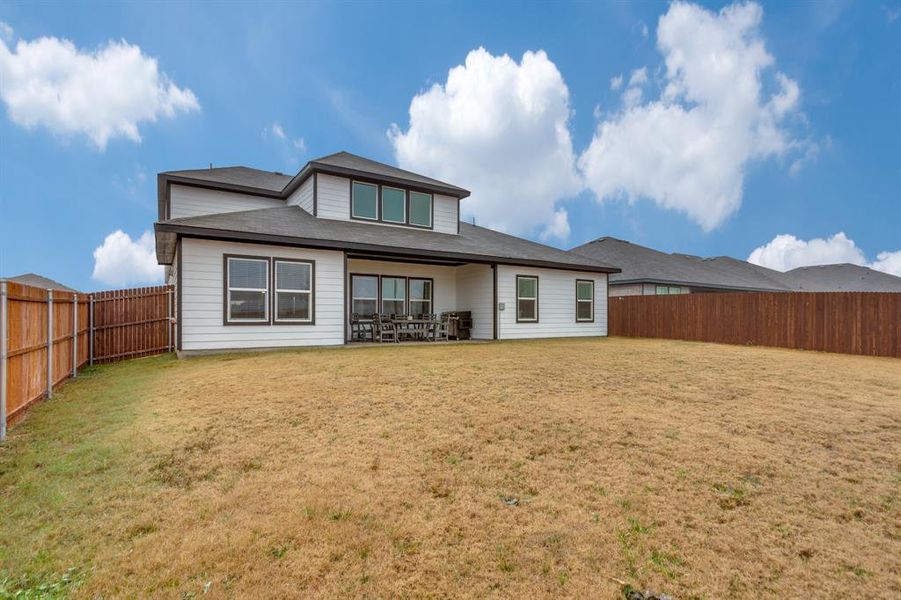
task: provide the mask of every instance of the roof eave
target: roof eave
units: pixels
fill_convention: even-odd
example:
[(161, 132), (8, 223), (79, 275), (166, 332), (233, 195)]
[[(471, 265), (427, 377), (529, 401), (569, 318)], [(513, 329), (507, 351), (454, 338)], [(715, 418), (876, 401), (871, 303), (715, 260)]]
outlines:
[(283, 245), (331, 250), (354, 251), (377, 253), (389, 256), (412, 258), (428, 257), (482, 264), (502, 264), (608, 274), (622, 272), (618, 268), (599, 265), (590, 265), (567, 263), (534, 259), (526, 259), (419, 249), (313, 238), (308, 238), (200, 227), (187, 226), (178, 224), (157, 222), (153, 225), (157, 236), (157, 253), (159, 264), (171, 264), (162, 262), (164, 256), (171, 261), (170, 253), (164, 248), (161, 254), (160, 247), (161, 234), (168, 234), (164, 245), (173, 243), (177, 236)]
[(311, 161), (305, 165), (297, 175), (288, 183), (283, 191), (283, 197), (289, 196), (301, 186), (306, 179), (314, 173), (321, 173), (340, 176), (366, 178), (429, 191), (462, 199), (470, 196), (470, 191), (455, 186), (424, 183), (401, 177), (389, 176), (351, 168), (332, 165)]

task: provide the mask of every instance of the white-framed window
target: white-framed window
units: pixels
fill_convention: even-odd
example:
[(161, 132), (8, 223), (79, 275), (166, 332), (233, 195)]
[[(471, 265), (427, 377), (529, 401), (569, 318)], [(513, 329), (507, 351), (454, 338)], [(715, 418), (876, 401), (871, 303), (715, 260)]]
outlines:
[(269, 298), (268, 294), (269, 270), (269, 259), (265, 258), (230, 256), (226, 255), (225, 259), (226, 271), (225, 275), (227, 292), (226, 307), (226, 323), (236, 324), (243, 323), (269, 323)]
[(352, 313), (362, 316), (368, 317), (378, 312), (378, 295), (379, 279), (378, 275), (352, 275), (351, 280)]
[(383, 276), (381, 279), (381, 291), (382, 307), (381, 312), (388, 315), (395, 314), (400, 315), (405, 314), (406, 277), (389, 277)]
[(409, 297), (410, 315), (429, 315), (432, 311), (432, 289), (433, 283), (432, 279), (424, 278), (410, 278), (408, 283), (409, 291), (408, 295)]
[(385, 222), (402, 224), (406, 223), (406, 190), (387, 186), (381, 186), (381, 219)]
[(378, 220), (378, 185), (354, 181), (352, 181), (351, 217), (370, 220)]
[(538, 277), (532, 276), (516, 275), (516, 282), (517, 291), (516, 322), (538, 322)]
[(656, 285), (656, 295), (667, 295), (669, 294), (669, 290), (668, 286), (662, 286), (658, 285), (657, 287)]
[(594, 288), (595, 282), (592, 280), (586, 280), (576, 279), (576, 322), (594, 322)]
[(307, 261), (273, 258), (274, 265), (275, 323), (312, 323), (314, 318), (314, 263)]
[(433, 198), (431, 194), (414, 191), (410, 191), (410, 213), (409, 224), (423, 227), (432, 227), (432, 208)]

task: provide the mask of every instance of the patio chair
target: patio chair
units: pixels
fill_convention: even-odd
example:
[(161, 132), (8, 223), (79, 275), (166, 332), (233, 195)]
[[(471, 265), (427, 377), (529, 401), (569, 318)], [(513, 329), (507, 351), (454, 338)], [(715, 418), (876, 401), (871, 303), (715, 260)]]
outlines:
[(442, 314), (440, 320), (436, 323), (434, 331), (433, 339), (436, 341), (448, 341), (448, 324), (449, 318), (447, 314)]
[(390, 342), (396, 343), (399, 341), (397, 333), (397, 328), (395, 324), (387, 319), (383, 319), (384, 315), (374, 315), (375, 334), (379, 343)]

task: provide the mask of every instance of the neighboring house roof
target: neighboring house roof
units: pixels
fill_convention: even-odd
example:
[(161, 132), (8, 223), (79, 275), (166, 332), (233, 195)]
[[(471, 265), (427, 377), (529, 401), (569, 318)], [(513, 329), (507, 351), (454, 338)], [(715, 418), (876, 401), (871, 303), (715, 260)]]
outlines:
[(901, 278), (862, 266), (844, 263), (818, 266), (802, 267), (787, 271), (784, 275), (791, 284), (793, 289), (804, 291), (868, 291), (901, 292)]
[(79, 291), (53, 280), (33, 273), (28, 273), (5, 279), (25, 285), (46, 289), (51, 289), (59, 291), (72, 292), (77, 292)]
[(173, 219), (156, 223), (157, 255), (161, 264), (170, 264), (173, 259), (177, 234), (206, 238), (264, 242), (318, 248), (346, 250), (362, 255), (369, 253), (399, 257), (461, 263), (471, 262), (513, 264), (609, 273), (618, 272), (618, 268), (590, 258), (460, 221), (460, 234), (451, 234), (314, 217), (297, 206), (280, 207)]
[(570, 250), (574, 253), (619, 266), (622, 271), (610, 276), (610, 284), (655, 283), (715, 289), (747, 291), (785, 291), (789, 289), (781, 280), (780, 273), (728, 257), (705, 258), (684, 254), (669, 254), (613, 237), (603, 237)]

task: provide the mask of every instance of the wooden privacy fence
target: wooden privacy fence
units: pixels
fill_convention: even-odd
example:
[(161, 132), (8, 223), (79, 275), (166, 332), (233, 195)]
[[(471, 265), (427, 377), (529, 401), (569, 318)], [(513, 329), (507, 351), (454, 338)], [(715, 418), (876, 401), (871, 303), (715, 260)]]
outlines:
[(43, 289), (8, 281), (0, 281), (0, 440), (5, 438), (7, 424), (21, 416), (28, 407), (39, 399), (52, 396), (53, 389), (69, 377), (76, 377), (79, 369), (87, 363), (104, 363), (169, 351), (173, 348), (172, 285), (84, 294)]
[(663, 296), (642, 296), (610, 297), (608, 311), (608, 331), (610, 336), (623, 336), (676, 339), (721, 343), (758, 345), (854, 354), (901, 357), (901, 293), (841, 292), (746, 292), (742, 293), (716, 293)]

